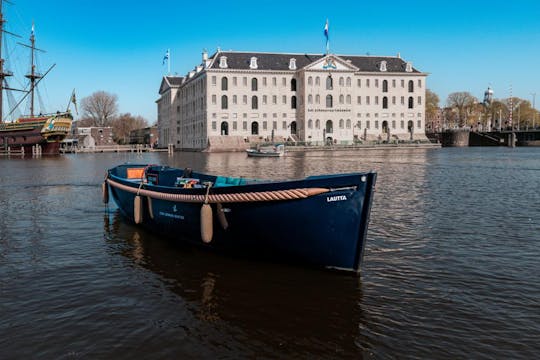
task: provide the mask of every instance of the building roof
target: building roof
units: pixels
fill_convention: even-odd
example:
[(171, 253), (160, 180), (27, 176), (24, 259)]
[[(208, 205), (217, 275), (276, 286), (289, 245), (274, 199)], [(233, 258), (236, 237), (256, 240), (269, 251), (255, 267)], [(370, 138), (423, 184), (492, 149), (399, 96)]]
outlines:
[(167, 79), (171, 86), (177, 86), (181, 85), (184, 79), (184, 77), (176, 76), (166, 76)]
[(172, 87), (178, 87), (183, 83), (184, 79), (184, 77), (176, 76), (164, 76), (162, 79), (159, 90), (159, 94), (162, 94), (167, 90)]
[[(257, 58), (257, 70), (289, 71), (290, 58), (296, 59), (296, 68), (300, 69), (327, 56), (323, 54), (268, 53), (254, 52), (242, 52), (226, 51), (224, 52), (217, 52), (211, 57), (212, 61), (210, 68), (215, 69), (220, 69), (219, 64), (219, 60), (221, 56), (227, 56), (227, 69), (250, 70), (250, 60), (253, 56)], [(387, 65), (387, 72), (406, 72), (407, 62), (399, 57), (365, 56), (337, 55), (329, 54), (345, 61), (348, 61), (362, 72), (380, 72), (380, 65), (382, 61), (386, 61)], [(421, 73), (413, 67), (412, 73)]]

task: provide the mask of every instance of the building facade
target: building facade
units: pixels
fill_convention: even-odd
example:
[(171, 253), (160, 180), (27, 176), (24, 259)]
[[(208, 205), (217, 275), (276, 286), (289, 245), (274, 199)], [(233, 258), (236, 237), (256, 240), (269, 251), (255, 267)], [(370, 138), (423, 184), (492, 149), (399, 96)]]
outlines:
[(238, 150), (258, 141), (284, 141), (299, 142), (313, 145), (334, 144), (352, 144), (360, 141), (383, 140), (425, 140), (425, 86), (427, 74), (419, 71), (398, 56), (388, 57), (336, 55), (224, 52), (219, 51), (210, 57), (203, 52), (202, 63), (183, 77), (164, 77), (160, 87), (160, 97), (157, 101), (159, 138), (163, 140), (161, 145), (174, 144), (176, 148), (199, 150)]
[(149, 145), (155, 147), (159, 143), (159, 139), (157, 126), (152, 126), (130, 131), (129, 140), (129, 144), (138, 144)]
[(76, 139), (79, 147), (82, 148), (94, 149), (95, 147), (102, 146), (108, 146), (115, 145), (113, 138), (113, 131), (112, 127), (81, 127), (75, 126), (73, 129), (74, 139)]

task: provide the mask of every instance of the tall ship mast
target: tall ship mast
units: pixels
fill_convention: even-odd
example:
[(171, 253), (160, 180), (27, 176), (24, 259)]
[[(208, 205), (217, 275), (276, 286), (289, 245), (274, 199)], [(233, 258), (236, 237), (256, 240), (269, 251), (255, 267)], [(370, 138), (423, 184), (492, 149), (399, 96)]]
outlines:
[[(39, 149), (39, 153), (46, 155), (54, 155), (59, 153), (60, 144), (70, 132), (73, 117), (68, 107), (65, 111), (48, 114), (35, 114), (35, 94), (38, 84), (52, 69), (55, 65), (51, 66), (44, 74), (39, 73), (36, 67), (36, 51), (43, 51), (35, 47), (36, 42), (33, 23), (30, 38), (30, 45), (17, 43), (22, 46), (30, 49), (30, 70), (25, 76), (29, 81), (28, 90), (15, 89), (8, 85), (7, 78), (13, 76), (13, 73), (5, 69), (6, 64), (2, 52), (2, 48), (4, 41), (4, 35), (19, 36), (4, 29), (5, 21), (3, 7), (5, 0), (0, 0), (0, 152), (6, 153), (10, 151), (20, 151), (31, 155), (35, 149)], [(4, 107), (4, 94), (8, 91), (16, 91), (24, 93), (21, 98), (7, 113)], [(27, 98), (29, 98), (29, 114), (20, 117), (13, 121), (6, 120), (20, 105)], [(73, 92), (69, 102), (75, 103), (75, 96)]]

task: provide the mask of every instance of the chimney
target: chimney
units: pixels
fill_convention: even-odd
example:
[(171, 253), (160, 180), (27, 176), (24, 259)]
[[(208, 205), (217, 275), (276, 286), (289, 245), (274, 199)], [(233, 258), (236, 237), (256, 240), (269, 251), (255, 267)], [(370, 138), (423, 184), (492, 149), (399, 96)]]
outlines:
[(227, 57), (225, 56), (220, 56), (220, 60), (219, 65), (220, 68), (227, 68), (228, 66), (227, 61)]

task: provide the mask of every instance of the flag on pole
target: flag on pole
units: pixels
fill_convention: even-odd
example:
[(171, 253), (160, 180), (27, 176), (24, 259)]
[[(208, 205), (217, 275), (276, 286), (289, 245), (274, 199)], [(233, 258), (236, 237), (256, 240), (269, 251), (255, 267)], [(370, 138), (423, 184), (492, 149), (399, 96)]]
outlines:
[(34, 35), (35, 29), (34, 23), (32, 21), (31, 33), (32, 37)]
[(326, 54), (330, 53), (329, 52), (329, 25), (328, 20), (327, 18), (326, 23), (324, 29), (324, 35), (326, 38)]
[(78, 114), (77, 101), (76, 99), (75, 90), (74, 88), (72, 95), (71, 101), (74, 105), (77, 116)]
[(170, 49), (168, 49), (165, 54), (163, 58), (162, 65), (166, 64), (165, 63), (165, 61), (168, 61), (170, 56)]
[(70, 99), (67, 106), (66, 112), (68, 112), (70, 108), (70, 104), (73, 103), (75, 110), (78, 116), (77, 102), (75, 93), (75, 89), (73, 89)]

